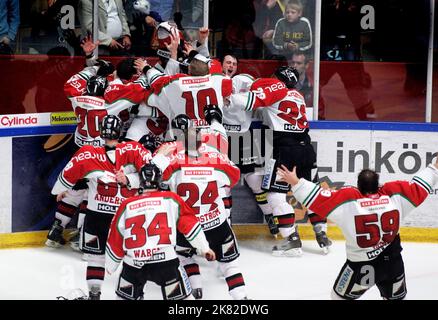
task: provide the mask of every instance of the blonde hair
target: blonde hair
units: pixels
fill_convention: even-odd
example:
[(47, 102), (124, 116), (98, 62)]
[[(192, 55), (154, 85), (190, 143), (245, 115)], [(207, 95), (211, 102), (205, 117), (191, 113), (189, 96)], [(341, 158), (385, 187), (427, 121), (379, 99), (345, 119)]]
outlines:
[(302, 1), (296, 0), (292, 0), (288, 2), (285, 7), (285, 11), (289, 8), (296, 10), (302, 13), (303, 11), (303, 6), (301, 2)]

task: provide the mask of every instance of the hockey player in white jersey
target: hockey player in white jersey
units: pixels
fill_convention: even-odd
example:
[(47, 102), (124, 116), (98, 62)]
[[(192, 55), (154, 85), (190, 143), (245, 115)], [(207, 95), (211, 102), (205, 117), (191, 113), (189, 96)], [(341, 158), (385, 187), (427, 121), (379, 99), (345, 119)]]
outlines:
[[(239, 168), (246, 184), (251, 190), (259, 207), (261, 209), (271, 234), (276, 238), (279, 231), (278, 226), (272, 214), (273, 210), (267, 199), (267, 192), (261, 189), (263, 174), (263, 170), (258, 170), (261, 164), (262, 149), (265, 144), (265, 130), (260, 128), (256, 135), (251, 127), (251, 125), (254, 119), (252, 111), (246, 111), (238, 106), (230, 105), (223, 109), (223, 125), (228, 135), (229, 142), (228, 156)], [(223, 70), (224, 74), (232, 76), (233, 93), (239, 93), (248, 92), (255, 79), (248, 74), (239, 74), (235, 75), (237, 68), (237, 59), (231, 55), (227, 55), (224, 59), (223, 65)], [(232, 201), (231, 190), (226, 190), (225, 204), (230, 216), (231, 216)]]
[[(311, 180), (312, 169), (316, 168), (316, 154), (310, 142), (309, 125), (305, 112), (305, 104), (304, 99), (299, 92), (293, 89), (298, 79), (298, 72), (293, 67), (279, 67), (275, 73), (276, 79), (258, 79), (251, 85), (251, 92), (233, 95), (230, 99), (232, 105), (239, 105), (245, 110), (249, 111), (257, 109), (256, 113), (273, 132), (273, 158), (265, 164), (265, 174), (262, 184), (262, 189), (269, 191), (267, 199), (273, 210), (273, 215), (277, 220), (280, 233), (286, 240), (285, 244), (273, 246), (273, 254), (277, 256), (300, 256), (302, 252), (302, 245), (295, 221), (294, 208), (286, 201), (286, 194), (290, 189), (289, 185), (276, 180), (276, 169), (282, 164), (291, 166), (296, 164), (298, 176)], [(326, 234), (327, 222), (313, 214), (311, 220), (319, 246), (326, 252), (331, 243)]]
[(338, 190), (327, 190), (303, 178), (298, 178), (295, 168), (282, 166), (277, 173), (279, 180), (291, 184), (294, 195), (299, 201), (323, 218), (327, 217), (339, 226), (346, 240), (346, 251), (347, 259), (334, 284), (332, 294), (332, 299), (358, 299), (369, 289), (376, 285), (383, 299), (390, 300), (404, 299), (407, 293), (404, 265), (401, 253), (402, 249), (400, 241), (399, 229), (401, 221), (427, 198), (432, 193), (438, 182), (438, 157), (434, 164), (430, 164), (424, 169), (416, 174), (411, 181), (394, 181), (379, 185), (379, 175), (373, 170), (365, 169), (360, 172), (357, 179), (357, 187), (345, 187)]
[[(193, 208), (196, 212), (211, 248), (215, 251), (219, 267), (226, 280), (231, 297), (237, 300), (247, 298), (244, 280), (238, 264), (239, 253), (236, 239), (227, 219), (227, 215), (223, 201), (223, 186), (233, 187), (239, 179), (240, 175), (239, 169), (230, 161), (226, 155), (210, 148), (202, 142), (204, 133), (195, 127), (191, 126), (192, 122), (186, 115), (181, 115), (172, 123), (183, 131), (186, 143), (177, 143), (178, 147), (170, 159), (170, 163), (163, 173), (163, 181), (169, 185), (170, 189), (180, 195), (189, 206)], [(177, 239), (178, 246), (177, 250), (180, 255), (181, 262), (186, 270), (197, 298), (202, 298), (202, 284), (199, 266), (193, 258), (194, 250), (186, 240), (180, 235)], [(218, 108), (214, 110), (207, 110), (206, 118), (209, 122), (216, 121), (216, 117), (221, 118), (220, 112)]]
[[(139, 185), (139, 178), (137, 173), (141, 167), (151, 159), (151, 154), (143, 146), (136, 142), (118, 142), (122, 129), (122, 121), (117, 116), (109, 115), (102, 120), (100, 127), (100, 134), (105, 140), (105, 145), (101, 147), (86, 145), (80, 148), (61, 172), (51, 192), (60, 200), (68, 194), (79, 180), (86, 179), (88, 188), (88, 204), (80, 239), (80, 247), (82, 252), (88, 255), (88, 263), (86, 276), (91, 299), (100, 299), (101, 284), (104, 278), (104, 251), (109, 227), (112, 217), (123, 200), (135, 194)], [(59, 236), (62, 236), (63, 227), (52, 230)]]
[(166, 117), (171, 121), (178, 115), (185, 114), (191, 119), (198, 120), (198, 125), (205, 125), (204, 107), (207, 105), (217, 105), (222, 111), (224, 103), (224, 98), (232, 94), (232, 81), (221, 74), (210, 74), (210, 60), (201, 55), (194, 52), (195, 56), (191, 56), (191, 61), (189, 67), (189, 75), (185, 74), (178, 74), (171, 76), (167, 76), (155, 69), (150, 67), (147, 73), (148, 80), (153, 90), (154, 94), (149, 96), (146, 104), (156, 107), (161, 110)]
[(143, 299), (143, 290), (147, 281), (152, 281), (161, 287), (162, 295), (164, 300), (172, 300), (193, 299), (192, 290), (186, 272), (179, 262), (175, 249), (177, 238), (177, 232), (184, 235), (187, 240), (197, 251), (201, 255), (210, 261), (215, 260), (215, 253), (210, 249), (204, 233), (194, 211), (175, 193), (168, 191), (160, 191), (161, 174), (159, 168), (152, 164), (147, 164), (142, 168), (140, 173), (141, 187), (138, 195), (124, 201), (113, 218), (109, 233), (106, 250), (106, 271), (111, 274), (116, 270), (120, 262), (124, 264), (119, 277), (116, 294), (119, 298), (127, 300), (138, 300)]

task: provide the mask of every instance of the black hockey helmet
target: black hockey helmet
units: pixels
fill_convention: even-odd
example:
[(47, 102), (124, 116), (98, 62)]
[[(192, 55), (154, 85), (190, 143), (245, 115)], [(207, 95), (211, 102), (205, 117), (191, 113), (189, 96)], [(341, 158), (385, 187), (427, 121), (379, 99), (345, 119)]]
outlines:
[(123, 122), (122, 121), (118, 116), (114, 115), (108, 115), (103, 118), (103, 119), (100, 126), (100, 134), (101, 138), (106, 139), (116, 140), (120, 138), (122, 131)]
[(287, 88), (291, 89), (295, 88), (296, 84), (298, 83), (299, 75), (298, 71), (293, 67), (289, 66), (282, 66), (278, 68), (277, 69), (274, 74), (277, 79), (281, 81), (285, 84)]
[(86, 90), (86, 94), (90, 96), (96, 96), (100, 97), (103, 96), (106, 89), (108, 85), (108, 81), (106, 77), (98, 76), (93, 76), (87, 81)]
[(158, 149), (163, 142), (163, 140), (161, 137), (157, 136), (152, 133), (148, 133), (142, 137), (139, 141), (144, 147), (153, 153)]
[(160, 185), (162, 175), (160, 170), (155, 164), (149, 163), (150, 164), (146, 164), (141, 168), (140, 173), (140, 187), (143, 189), (158, 189)]
[(177, 129), (179, 129), (183, 131), (187, 131), (189, 128), (191, 124), (191, 119), (185, 114), (179, 114), (181, 115), (177, 115), (172, 121), (171, 124), (172, 128)]

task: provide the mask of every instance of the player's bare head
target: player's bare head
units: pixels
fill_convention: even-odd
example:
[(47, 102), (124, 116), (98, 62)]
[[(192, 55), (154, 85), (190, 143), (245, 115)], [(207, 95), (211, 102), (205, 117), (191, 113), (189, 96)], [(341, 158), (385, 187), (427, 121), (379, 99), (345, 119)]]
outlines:
[(238, 60), (234, 55), (225, 55), (222, 61), (222, 70), (225, 75), (230, 77), (230, 78), (234, 76), (236, 73), (237, 72)]
[(138, 72), (134, 65), (135, 59), (133, 58), (128, 58), (119, 62), (116, 69), (117, 75), (121, 80), (124, 80), (129, 81)]
[(368, 169), (364, 169), (359, 173), (357, 183), (358, 188), (360, 192), (364, 195), (370, 194), (374, 194), (378, 192), (379, 184), (379, 176), (375, 171)]
[(199, 54), (197, 54), (192, 60), (189, 65), (188, 70), (189, 75), (194, 76), (203, 76), (208, 75), (210, 71), (209, 64), (209, 59), (204, 57)]

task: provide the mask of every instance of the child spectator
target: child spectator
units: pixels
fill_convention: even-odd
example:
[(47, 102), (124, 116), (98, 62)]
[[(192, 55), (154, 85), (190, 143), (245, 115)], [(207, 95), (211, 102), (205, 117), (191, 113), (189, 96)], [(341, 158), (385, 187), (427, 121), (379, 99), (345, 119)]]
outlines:
[(300, 1), (290, 1), (286, 6), (284, 14), (284, 17), (277, 21), (274, 32), (273, 39), (273, 44), (276, 49), (287, 58), (290, 58), (294, 52), (303, 52), (308, 53), (312, 45), (312, 32), (310, 23), (308, 19), (302, 16), (303, 6)]

